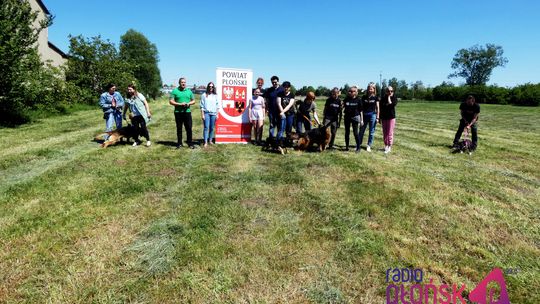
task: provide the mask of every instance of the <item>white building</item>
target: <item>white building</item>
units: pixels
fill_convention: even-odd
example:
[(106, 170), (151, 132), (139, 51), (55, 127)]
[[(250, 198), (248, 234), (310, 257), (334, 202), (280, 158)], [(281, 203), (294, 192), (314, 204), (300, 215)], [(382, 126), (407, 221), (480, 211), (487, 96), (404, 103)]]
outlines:
[[(61, 50), (52, 43), (48, 41), (48, 28), (45, 28), (40, 32), (38, 42), (38, 51), (41, 58), (43, 62), (49, 61), (54, 66), (59, 66), (63, 64), (67, 61), (67, 55)], [(37, 11), (38, 15), (35, 22), (36, 27), (38, 26), (39, 22), (45, 19), (47, 15), (51, 14), (41, 0), (28, 0), (31, 6), (32, 10)]]

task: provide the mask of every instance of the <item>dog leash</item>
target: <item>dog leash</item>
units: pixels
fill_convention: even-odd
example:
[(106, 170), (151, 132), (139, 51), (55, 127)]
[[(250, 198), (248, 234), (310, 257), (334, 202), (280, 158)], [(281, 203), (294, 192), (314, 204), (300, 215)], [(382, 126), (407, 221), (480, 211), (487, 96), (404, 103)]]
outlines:
[[(309, 122), (312, 127), (313, 125), (313, 124), (311, 120), (307, 117), (305, 115), (301, 114), (303, 118)], [(318, 123), (317, 126), (320, 126), (320, 123)]]
[(467, 140), (470, 134), (469, 132), (470, 128), (471, 127), (466, 127), (464, 131), (464, 135), (462, 136), (464, 136), (464, 140)]

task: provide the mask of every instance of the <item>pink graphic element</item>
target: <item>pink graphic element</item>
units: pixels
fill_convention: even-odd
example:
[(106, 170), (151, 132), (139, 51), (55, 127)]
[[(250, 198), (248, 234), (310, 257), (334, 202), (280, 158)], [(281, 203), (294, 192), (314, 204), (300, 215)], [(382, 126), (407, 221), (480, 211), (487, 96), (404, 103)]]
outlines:
[[(484, 279), (469, 295), (469, 299), (474, 302), (481, 304), (510, 304), (510, 303), (502, 270), (498, 268), (494, 268)], [(496, 283), (500, 288), (500, 294), (498, 299), (494, 299), (494, 293), (497, 291), (492, 288), (489, 289), (489, 303), (487, 298), (488, 294), (487, 289), (489, 283)]]

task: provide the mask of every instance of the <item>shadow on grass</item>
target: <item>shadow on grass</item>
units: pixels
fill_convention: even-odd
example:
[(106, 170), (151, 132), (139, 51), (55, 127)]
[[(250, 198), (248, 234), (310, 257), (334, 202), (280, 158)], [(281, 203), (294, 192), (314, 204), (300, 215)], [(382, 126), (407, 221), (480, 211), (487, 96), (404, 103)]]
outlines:
[(155, 142), (159, 145), (162, 145), (171, 147), (175, 147), (177, 146), (177, 142), (171, 141), (159, 141)]

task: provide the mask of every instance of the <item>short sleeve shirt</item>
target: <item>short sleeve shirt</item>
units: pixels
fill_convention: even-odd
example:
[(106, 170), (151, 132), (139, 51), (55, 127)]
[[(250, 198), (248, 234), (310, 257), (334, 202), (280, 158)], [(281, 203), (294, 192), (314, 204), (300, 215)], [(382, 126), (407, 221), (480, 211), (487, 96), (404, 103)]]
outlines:
[(375, 112), (376, 110), (376, 103), (380, 101), (380, 98), (377, 96), (372, 96), (374, 95), (367, 97), (369, 96), (364, 95), (362, 98), (362, 104), (363, 112), (366, 113)]
[(480, 107), (478, 103), (475, 103), (471, 105), (469, 105), (465, 102), (462, 102), (460, 106), (460, 109), (463, 113), (463, 117), (469, 122), (471, 122), (475, 115), (475, 114), (480, 113)]
[[(291, 93), (290, 93), (287, 95), (285, 95), (285, 92), (282, 92), (278, 94), (278, 97), (281, 98), (281, 105), (283, 109), (288, 106), (291, 101), (295, 98), (295, 95)], [(295, 114), (294, 113), (296, 108), (292, 107), (284, 114), (289, 115)]]
[(353, 99), (354, 98), (347, 97), (344, 101), (344, 112), (346, 117), (352, 117), (360, 115), (360, 111), (362, 110), (362, 104), (361, 100), (357, 97)]
[(330, 120), (334, 121), (337, 120), (339, 115), (340, 115), (342, 108), (341, 100), (339, 98), (335, 99), (331, 97), (326, 100), (324, 111), (324, 118)]
[(278, 88), (270, 87), (265, 90), (265, 92), (263, 96), (266, 100), (267, 104), (267, 108), (270, 113), (273, 113), (277, 112), (277, 108), (276, 101), (278, 95), (282, 92), (283, 92), (283, 87), (279, 86)]
[(306, 101), (304, 101), (300, 103), (298, 107), (298, 112), (303, 115), (307, 116), (311, 113), (316, 111), (316, 105), (314, 101), (308, 104)]
[[(194, 95), (190, 89), (178, 90), (180, 89), (176, 88), (171, 92), (170, 97), (171, 100), (172, 98), (175, 102), (180, 103), (189, 103), (194, 99)], [(177, 113), (190, 113), (191, 111), (189, 107), (185, 107), (175, 106), (175, 108), (174, 112)]]

